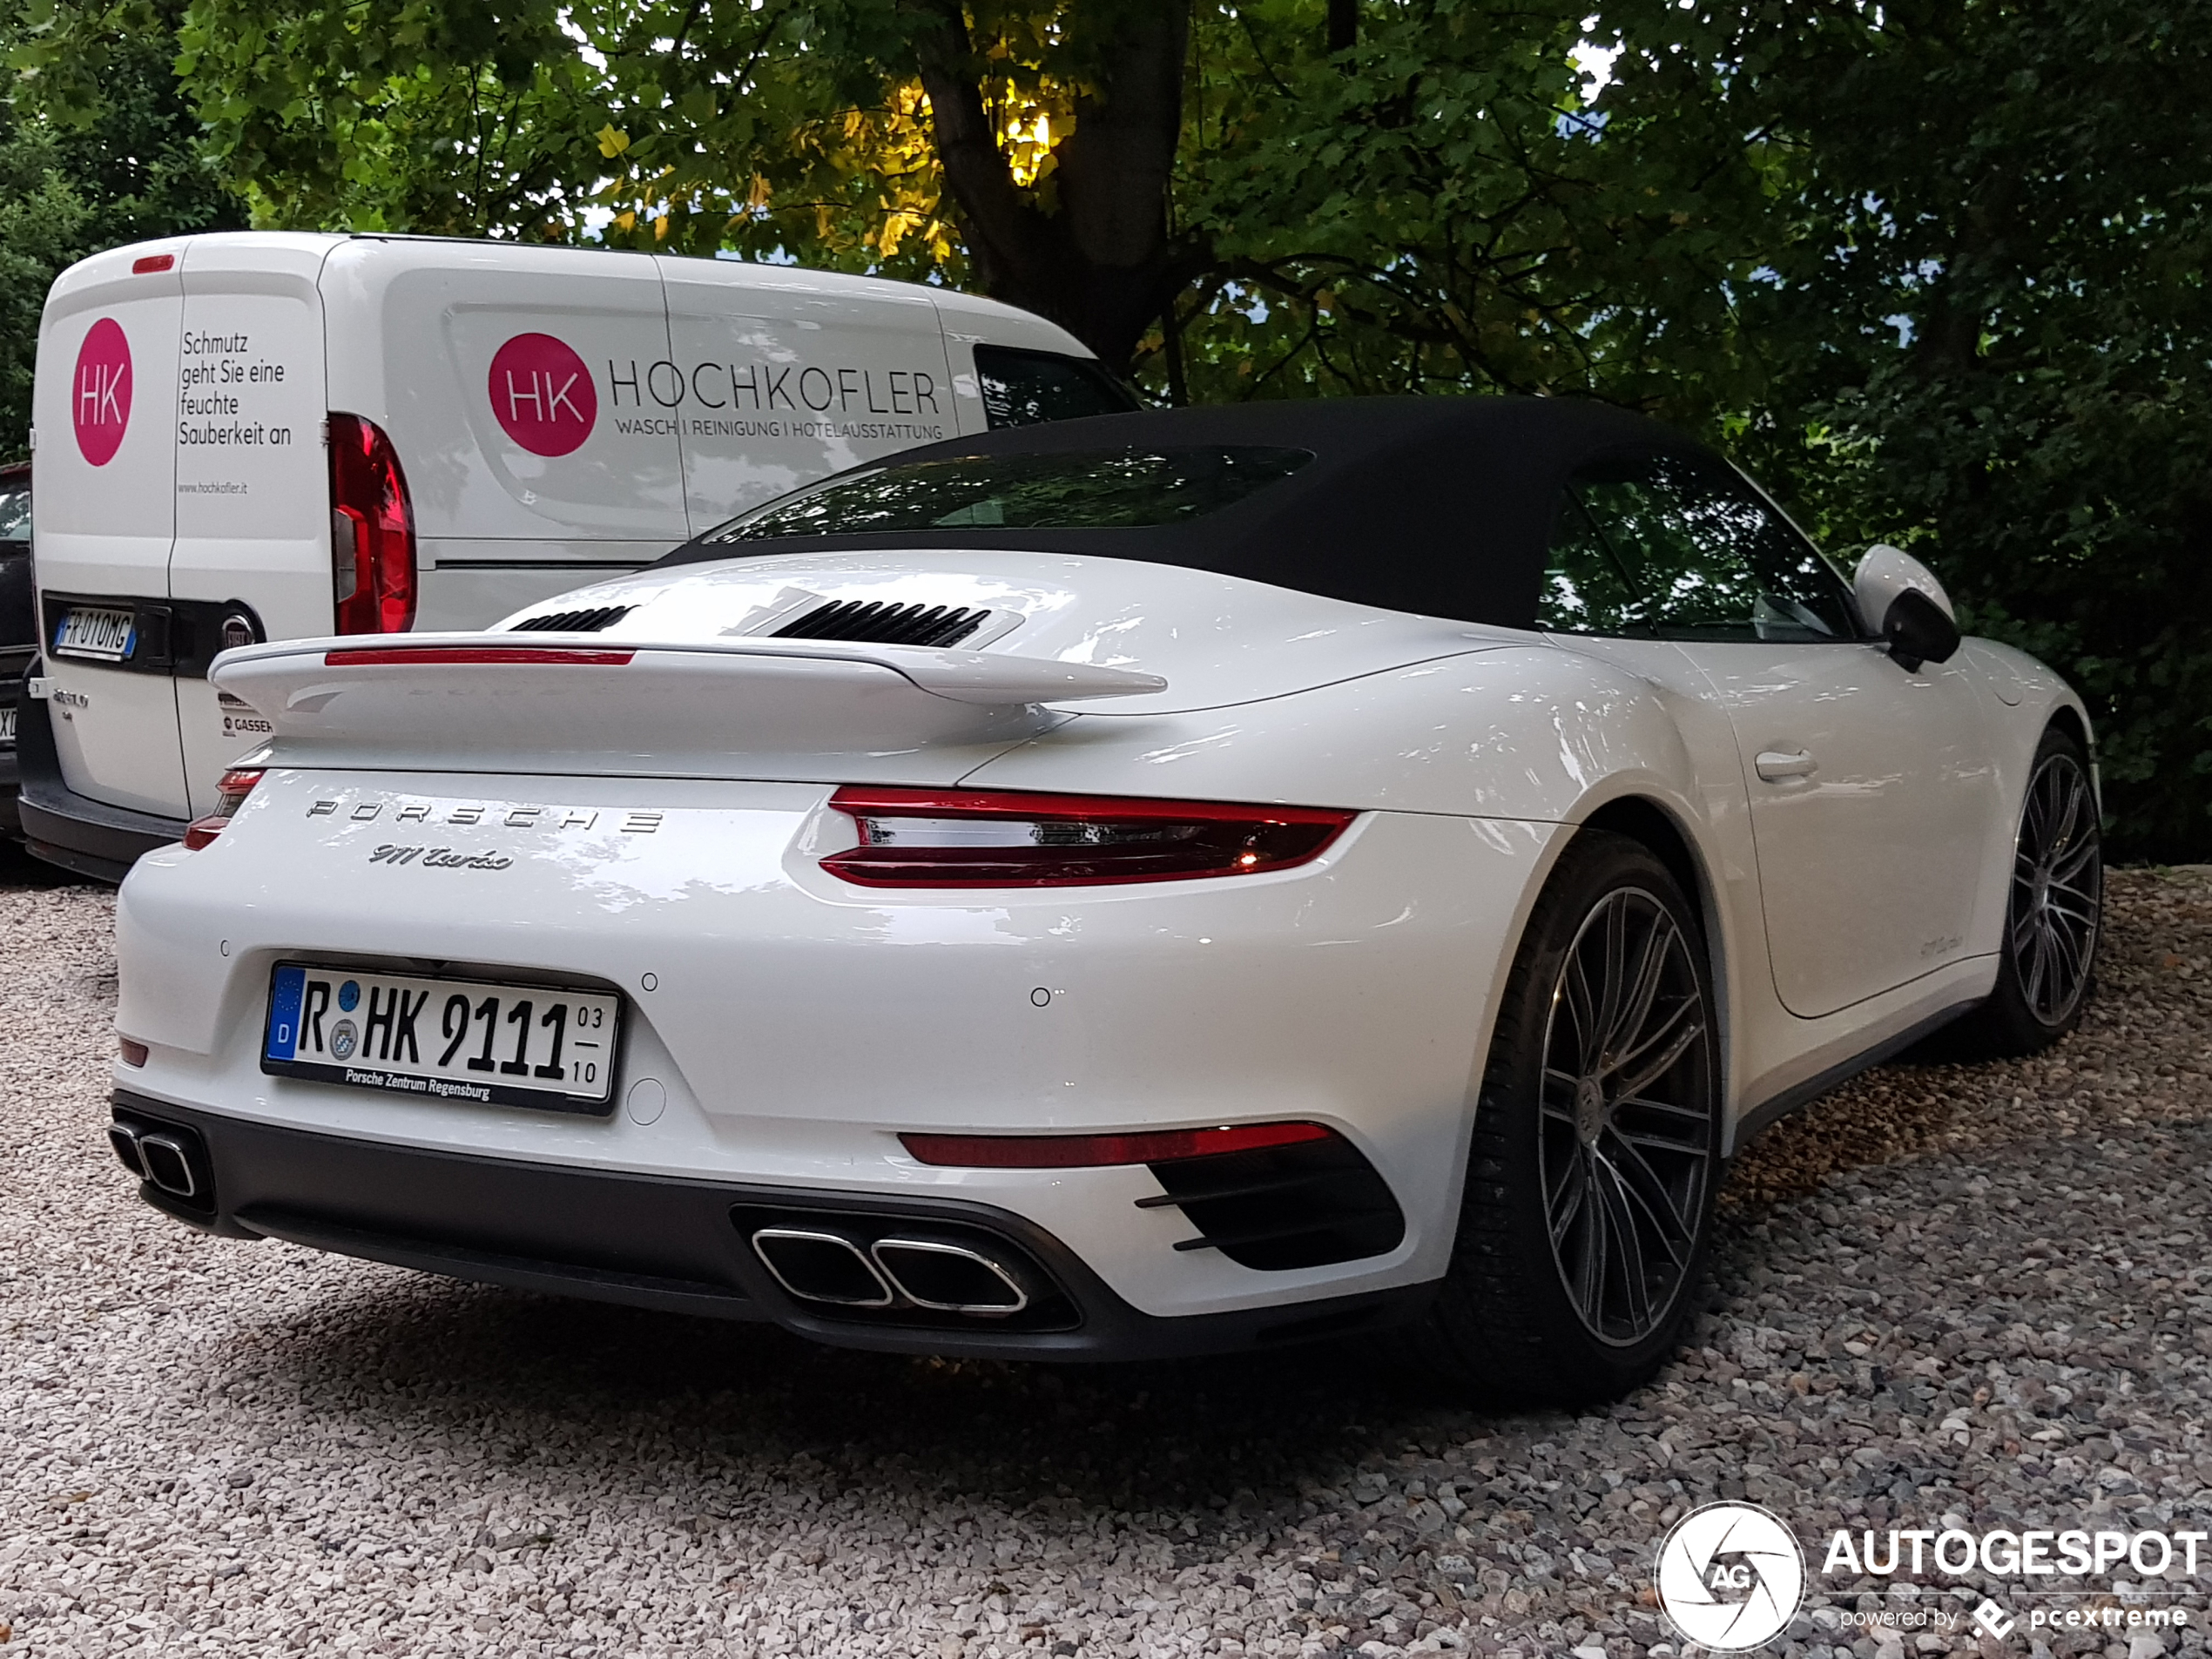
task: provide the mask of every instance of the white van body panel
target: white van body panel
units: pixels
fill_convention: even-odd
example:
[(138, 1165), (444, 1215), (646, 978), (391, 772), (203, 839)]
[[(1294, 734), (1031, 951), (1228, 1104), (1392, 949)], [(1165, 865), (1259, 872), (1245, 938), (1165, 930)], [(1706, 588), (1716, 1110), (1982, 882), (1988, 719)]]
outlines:
[[(318, 281), (326, 260), (343, 238), (248, 233), (188, 243), (181, 259), (184, 293), (175, 469), (176, 538), (170, 561), (170, 597), (247, 606), (269, 637), (287, 637), (328, 629), (333, 601), (327, 495), (303, 486), (326, 467), (321, 427), (327, 412), (324, 310)], [(235, 700), (227, 711), (205, 678), (178, 675), (173, 682), (189, 816), (212, 810), (223, 766), (260, 737), (259, 718)]]
[[(334, 626), (327, 415), (365, 417), (388, 435), (404, 475), (416, 543), (416, 629), (478, 628), (555, 594), (650, 563), (698, 532), (779, 494), (849, 466), (988, 426), (972, 355), (978, 339), (1089, 361), (1072, 335), (1015, 308), (909, 284), (736, 261), (434, 238), (253, 233), (210, 234), (113, 250), (73, 266), (52, 287), (42, 327), (36, 406), (36, 575), (42, 594), (128, 599), (191, 614), (197, 655), (169, 671), (142, 649), (127, 667), (44, 652), (61, 782), (91, 801), (175, 820), (207, 810), (222, 769), (266, 735), (251, 710), (226, 706), (201, 676), (211, 636), (233, 611), (246, 613), (270, 640), (325, 635)], [(113, 450), (95, 465), (73, 425), (73, 374), (93, 374), (89, 415), (121, 411), (109, 347), (125, 340), (132, 399)], [(134, 274), (133, 264), (167, 256), (167, 268)]]
[(670, 373), (653, 372), (619, 395), (643, 399), (645, 412), (675, 416), (681, 433), (691, 534), (697, 534), (801, 484), (902, 449), (958, 435), (949, 368), (936, 310), (927, 289), (837, 274), (722, 260), (662, 259), (673, 350)]
[[(323, 281), (331, 315), (331, 408), (368, 417), (392, 435), (409, 485), (420, 551), (445, 562), (506, 553), (514, 541), (566, 543), (618, 540), (669, 548), (688, 536), (676, 435), (616, 420), (604, 381), (607, 361), (664, 359), (668, 350), (665, 308), (657, 263), (650, 255), (568, 248), (358, 237), (334, 253)], [(496, 362), (509, 343), (529, 335), (559, 342), (576, 363), (556, 371), (550, 347), (533, 361)]]
[[(75, 594), (166, 597), (175, 529), (175, 420), (183, 297), (179, 239), (101, 253), (64, 271), (50, 293), (42, 325), (34, 392), (34, 430), (44, 436), (34, 454), (34, 564), (39, 586)], [(42, 611), (40, 627), (47, 675), (52, 682), (51, 723), (62, 772), (71, 788), (109, 805), (167, 815), (181, 814), (187, 805), (172, 681), (168, 676), (118, 672), (81, 658), (56, 655)], [(118, 327), (127, 347), (128, 391), (103, 378), (89, 336), (105, 323)], [(133, 264), (171, 254), (167, 270), (136, 274)], [(98, 461), (100, 435), (119, 422), (119, 442)]]

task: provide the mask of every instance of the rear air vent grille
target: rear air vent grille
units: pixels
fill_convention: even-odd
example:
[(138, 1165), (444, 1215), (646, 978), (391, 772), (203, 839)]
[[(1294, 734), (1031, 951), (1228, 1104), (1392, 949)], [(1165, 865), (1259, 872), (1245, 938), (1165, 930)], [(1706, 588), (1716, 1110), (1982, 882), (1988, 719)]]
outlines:
[(620, 605), (555, 613), (528, 618), (513, 625), (510, 631), (595, 632), (604, 631), (630, 613), (635, 606)]
[(989, 617), (988, 610), (846, 600), (826, 604), (776, 629), (772, 637), (936, 647), (952, 647), (975, 632)]
[(1242, 1266), (1264, 1271), (1284, 1271), (1366, 1258), (1395, 1249), (1405, 1235), (1403, 1215), (1386, 1184), (1363, 1155), (1347, 1141), (1333, 1134), (1325, 1139), (1258, 1150), (1155, 1163), (1149, 1166), (1166, 1192), (1136, 1201), (1139, 1208), (1177, 1207), (1202, 1235), (1175, 1244), (1177, 1251), (1217, 1250)]

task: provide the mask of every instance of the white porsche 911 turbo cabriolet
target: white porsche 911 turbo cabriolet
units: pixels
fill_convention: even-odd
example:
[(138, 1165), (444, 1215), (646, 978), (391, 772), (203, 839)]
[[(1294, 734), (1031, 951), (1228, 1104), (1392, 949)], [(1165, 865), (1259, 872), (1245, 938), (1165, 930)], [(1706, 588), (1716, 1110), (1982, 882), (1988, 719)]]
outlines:
[(1116, 415), (964, 438), (839, 475), (700, 537), (656, 567), (561, 597), (482, 633), (294, 641), (226, 651), (212, 677), (274, 727), (183, 846), (143, 859), (122, 888), (116, 1147), (148, 1201), (181, 1220), (476, 1280), (779, 1324), (822, 1340), (881, 1349), (1069, 1359), (1190, 1353), (1372, 1332), (1478, 1391), (1564, 1402), (1621, 1393), (1665, 1358), (1693, 1301), (1724, 1162), (1773, 1118), (1951, 1021), (1991, 1051), (2049, 1042), (2080, 1017), (2099, 936), (2101, 873), (2089, 729), (2079, 698), (2033, 659), (1959, 634), (1939, 583), (1904, 554), (1878, 547), (1847, 581), (1725, 461), (1640, 416), (1561, 399), (1294, 402)]

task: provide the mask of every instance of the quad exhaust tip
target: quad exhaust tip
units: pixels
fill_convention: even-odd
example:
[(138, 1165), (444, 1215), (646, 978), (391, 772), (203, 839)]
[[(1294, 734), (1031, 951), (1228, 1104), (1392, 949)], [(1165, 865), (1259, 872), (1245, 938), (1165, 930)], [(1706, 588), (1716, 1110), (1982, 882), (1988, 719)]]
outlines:
[(840, 1233), (813, 1228), (766, 1227), (752, 1233), (753, 1249), (779, 1284), (797, 1299), (858, 1310), (901, 1307), (983, 1318), (1004, 1318), (1029, 1308), (1033, 1298), (1022, 1268), (975, 1244), (927, 1238), (887, 1237), (865, 1244)]
[(853, 1242), (836, 1233), (802, 1228), (772, 1227), (758, 1230), (752, 1238), (756, 1253), (786, 1291), (803, 1300), (854, 1308), (887, 1308), (897, 1303), (897, 1295), (867, 1255)]
[(934, 1312), (1002, 1317), (1022, 1312), (1029, 1305), (1030, 1296), (1011, 1267), (969, 1244), (922, 1238), (893, 1238), (876, 1240), (870, 1253), (883, 1273), (914, 1305)]
[(200, 1197), (200, 1188), (193, 1172), (192, 1163), (184, 1145), (173, 1136), (139, 1130), (120, 1123), (109, 1125), (108, 1136), (121, 1162), (132, 1174), (177, 1197), (193, 1200)]

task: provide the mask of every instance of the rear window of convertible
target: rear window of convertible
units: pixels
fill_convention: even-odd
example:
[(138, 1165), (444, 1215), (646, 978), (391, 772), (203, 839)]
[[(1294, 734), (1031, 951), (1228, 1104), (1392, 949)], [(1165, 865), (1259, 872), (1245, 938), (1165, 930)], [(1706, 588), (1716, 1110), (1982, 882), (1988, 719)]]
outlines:
[(1160, 526), (1196, 519), (1224, 509), (1289, 476), (1314, 458), (1312, 450), (1257, 446), (1212, 446), (1132, 451), (976, 456), (893, 464), (840, 476), (732, 521), (707, 534), (709, 543), (733, 543), (786, 537), (978, 529), (1113, 529)]

